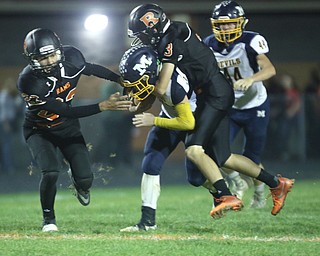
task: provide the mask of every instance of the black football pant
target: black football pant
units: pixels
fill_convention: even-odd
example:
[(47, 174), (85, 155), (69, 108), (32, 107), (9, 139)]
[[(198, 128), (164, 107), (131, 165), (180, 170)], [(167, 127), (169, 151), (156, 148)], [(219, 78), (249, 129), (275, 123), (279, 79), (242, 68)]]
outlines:
[(93, 174), (92, 174), (88, 151), (82, 135), (80, 136), (64, 138), (63, 140), (49, 134), (42, 133), (37, 133), (32, 135), (27, 139), (27, 143), (40, 171), (41, 169), (42, 175), (40, 183), (40, 199), (44, 217), (50, 218), (54, 218), (54, 204), (56, 192), (56, 184), (58, 177), (59, 171), (61, 168), (62, 159), (60, 159), (61, 155), (57, 153), (59, 148), (64, 157), (70, 165), (70, 166), (77, 188), (87, 191), (91, 186), (93, 181)]

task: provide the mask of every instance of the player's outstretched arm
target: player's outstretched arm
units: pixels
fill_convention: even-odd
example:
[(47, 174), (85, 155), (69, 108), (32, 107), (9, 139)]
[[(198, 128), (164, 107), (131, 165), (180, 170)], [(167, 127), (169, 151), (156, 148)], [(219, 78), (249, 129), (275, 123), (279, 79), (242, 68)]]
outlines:
[(101, 102), (99, 104), (100, 111), (111, 110), (129, 110), (130, 106), (131, 108), (132, 102), (129, 100), (127, 95), (121, 95), (120, 92), (115, 92), (117, 93), (112, 94), (108, 99)]

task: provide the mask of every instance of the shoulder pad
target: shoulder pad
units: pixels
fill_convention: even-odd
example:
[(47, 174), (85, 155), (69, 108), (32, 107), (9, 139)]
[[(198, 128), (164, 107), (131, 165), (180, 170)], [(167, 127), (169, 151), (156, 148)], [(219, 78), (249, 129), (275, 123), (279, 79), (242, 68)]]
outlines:
[(70, 63), (77, 67), (77, 68), (82, 69), (85, 65), (86, 62), (84, 57), (80, 50), (75, 47), (71, 46), (63, 46), (65, 61)]
[(255, 36), (259, 35), (258, 33), (250, 31), (244, 31), (240, 39), (240, 41), (244, 42), (245, 43), (250, 43), (250, 42)]

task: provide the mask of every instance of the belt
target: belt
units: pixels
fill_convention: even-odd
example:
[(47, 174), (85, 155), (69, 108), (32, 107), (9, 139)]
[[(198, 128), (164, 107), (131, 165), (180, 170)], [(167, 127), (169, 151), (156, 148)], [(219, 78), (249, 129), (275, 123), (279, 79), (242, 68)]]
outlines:
[(35, 125), (36, 126), (45, 128), (49, 128), (57, 126), (65, 122), (63, 121), (60, 122), (51, 124), (38, 123), (34, 123)]

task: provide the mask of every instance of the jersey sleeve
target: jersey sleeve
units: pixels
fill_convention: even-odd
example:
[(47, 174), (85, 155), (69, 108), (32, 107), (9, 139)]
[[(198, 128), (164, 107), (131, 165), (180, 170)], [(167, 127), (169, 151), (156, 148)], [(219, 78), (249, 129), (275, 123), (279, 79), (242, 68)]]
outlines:
[(258, 55), (260, 54), (264, 54), (269, 52), (269, 49), (268, 44), (266, 40), (263, 36), (259, 35), (255, 35), (257, 36), (254, 36), (250, 43), (250, 47), (255, 50), (255, 51)]
[(41, 111), (45, 110), (51, 113), (54, 113), (62, 117), (71, 118), (79, 118), (96, 114), (101, 112), (98, 104), (94, 104), (85, 106), (78, 106), (74, 107), (68, 104), (53, 98), (47, 97), (48, 93), (48, 89), (42, 84), (43, 80), (35, 76), (20, 76), (18, 80), (17, 86), (19, 90), (21, 95), (25, 102), (30, 112), (36, 114)]
[(87, 105), (83, 106), (78, 106), (74, 107), (72, 106), (54, 99), (48, 99), (45, 104), (45, 105), (40, 108), (44, 109), (50, 112), (57, 114), (62, 117), (71, 118), (80, 118), (93, 115), (98, 113), (101, 112), (98, 103), (96, 104)]
[(107, 68), (97, 64), (90, 63), (86, 63), (86, 66), (83, 72), (83, 74), (90, 76), (91, 75), (118, 83), (120, 79), (120, 75), (117, 74)]
[(176, 71), (172, 74), (171, 81), (171, 96), (172, 102), (175, 106), (176, 105), (182, 101), (187, 95), (187, 93), (185, 90), (182, 85), (186, 83), (186, 79), (185, 81), (182, 76)]
[(168, 129), (178, 130), (185, 131), (194, 129), (195, 123), (195, 119), (191, 110), (191, 108), (189, 102), (183, 102), (176, 105), (175, 104), (175, 109), (177, 113), (177, 117), (173, 118), (171, 118), (155, 117), (155, 121), (154, 122), (155, 126), (156, 126)]

